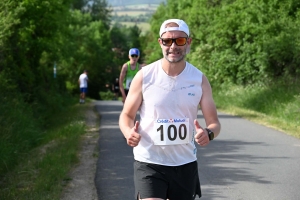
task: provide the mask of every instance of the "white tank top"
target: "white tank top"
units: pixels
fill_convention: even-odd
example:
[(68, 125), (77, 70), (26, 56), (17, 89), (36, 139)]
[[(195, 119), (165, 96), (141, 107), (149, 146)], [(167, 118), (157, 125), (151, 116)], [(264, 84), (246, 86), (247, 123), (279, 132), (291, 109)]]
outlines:
[(177, 166), (192, 162), (197, 159), (196, 155), (197, 151), (194, 141), (195, 131), (193, 121), (197, 118), (198, 108), (202, 95), (202, 72), (192, 65), (187, 62), (184, 70), (177, 77), (171, 77), (166, 74), (162, 68), (161, 63), (161, 59), (151, 64), (142, 68), (143, 78), (142, 92), (143, 100), (140, 109), (140, 121), (139, 132), (142, 136), (138, 146), (133, 149), (135, 160), (143, 162), (151, 163), (169, 166)]

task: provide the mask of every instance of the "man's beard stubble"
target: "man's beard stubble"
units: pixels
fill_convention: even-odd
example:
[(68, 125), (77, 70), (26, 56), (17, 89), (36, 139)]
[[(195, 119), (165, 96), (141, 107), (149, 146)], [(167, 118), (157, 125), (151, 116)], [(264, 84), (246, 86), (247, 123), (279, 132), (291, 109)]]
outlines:
[(169, 51), (167, 51), (163, 52), (164, 56), (164, 58), (170, 62), (171, 63), (176, 63), (181, 62), (184, 58), (185, 60), (186, 55), (187, 54), (183, 52), (186, 52), (186, 48), (182, 51), (183, 50), (174, 49), (173, 52), (177, 52), (175, 53), (180, 52), (181, 54), (181, 55), (178, 59), (174, 60), (169, 59), (168, 54), (169, 56)]

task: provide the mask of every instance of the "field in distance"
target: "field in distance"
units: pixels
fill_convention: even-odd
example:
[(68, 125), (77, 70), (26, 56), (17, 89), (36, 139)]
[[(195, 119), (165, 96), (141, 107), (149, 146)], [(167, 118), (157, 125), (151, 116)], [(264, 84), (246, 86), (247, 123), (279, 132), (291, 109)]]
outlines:
[(123, 1), (114, 0), (116, 1), (110, 0), (114, 3), (119, 2), (119, 4), (111, 4), (111, 8), (113, 9), (112, 16), (112, 24), (115, 24), (117, 22), (128, 27), (136, 25), (139, 27), (142, 32), (142, 35), (146, 33), (146, 32), (150, 30), (150, 26), (149, 21), (152, 15), (156, 10), (160, 3), (165, 2), (165, 0), (159, 0), (155, 1), (151, 0), (135, 0), (130, 1), (128, 0), (121, 2)]
[[(141, 35), (145, 35), (146, 32), (150, 30), (150, 24), (146, 22), (138, 22), (140, 23), (132, 22), (118, 22), (121, 24), (125, 26), (130, 27), (135, 25), (139, 27), (139, 28), (142, 32), (141, 31)], [(112, 24), (116, 23), (113, 20)]]
[(134, 5), (120, 6), (114, 6), (112, 7), (114, 11), (119, 12), (119, 11), (130, 10), (134, 10), (149, 11), (149, 12), (152, 11), (152, 12), (156, 10), (159, 5), (160, 4), (138, 4)]
[[(148, 13), (150, 12), (145, 11), (133, 10), (131, 11), (114, 11), (114, 15), (117, 16), (136, 16), (143, 15)], [(151, 14), (153, 13), (152, 11)]]

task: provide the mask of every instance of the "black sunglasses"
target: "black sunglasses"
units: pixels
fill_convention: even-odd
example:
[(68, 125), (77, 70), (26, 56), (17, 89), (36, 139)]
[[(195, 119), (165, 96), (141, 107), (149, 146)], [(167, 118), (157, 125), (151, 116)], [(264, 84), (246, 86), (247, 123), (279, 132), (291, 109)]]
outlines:
[(176, 45), (179, 46), (183, 46), (185, 45), (187, 41), (187, 37), (180, 37), (178, 38), (160, 38), (162, 42), (163, 45), (166, 46), (170, 46), (175, 42)]
[(130, 56), (133, 58), (136, 57), (137, 58), (139, 56), (134, 54)]

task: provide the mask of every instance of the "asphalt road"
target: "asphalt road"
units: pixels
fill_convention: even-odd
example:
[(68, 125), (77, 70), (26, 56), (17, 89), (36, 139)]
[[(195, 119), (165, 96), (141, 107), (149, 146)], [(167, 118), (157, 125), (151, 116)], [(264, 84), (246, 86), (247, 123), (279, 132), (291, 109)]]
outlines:
[[(206, 147), (198, 147), (198, 152), (199, 174), (201, 184), (202, 194), (201, 200), (299, 200), (300, 198), (300, 140), (273, 129), (262, 126), (238, 117), (219, 113), (219, 118), (222, 125), (222, 129), (220, 135)], [(101, 116), (99, 144), (99, 156), (95, 181), (99, 200), (134, 200), (133, 172), (133, 159), (132, 148), (128, 146), (118, 126), (118, 120), (122, 107), (122, 102), (118, 101), (96, 101), (96, 107)], [(198, 119), (201, 125), (205, 124), (200, 110), (198, 114)]]

